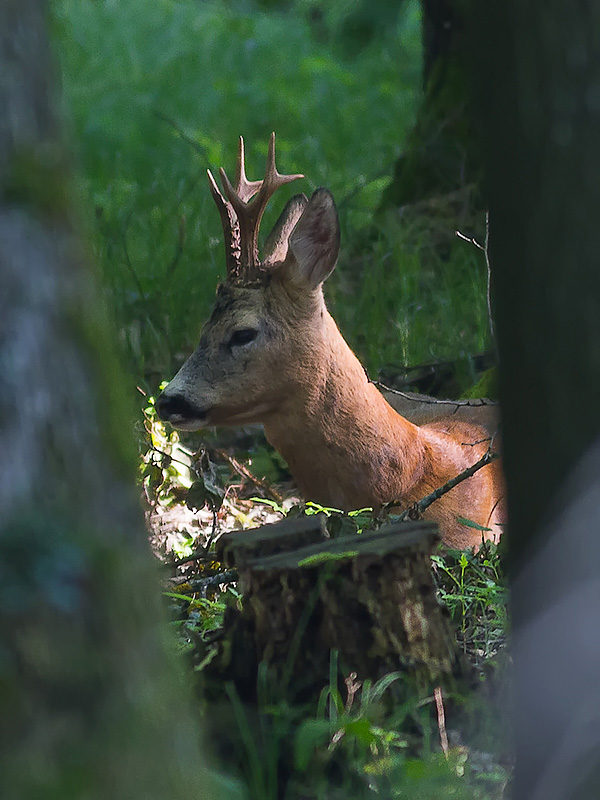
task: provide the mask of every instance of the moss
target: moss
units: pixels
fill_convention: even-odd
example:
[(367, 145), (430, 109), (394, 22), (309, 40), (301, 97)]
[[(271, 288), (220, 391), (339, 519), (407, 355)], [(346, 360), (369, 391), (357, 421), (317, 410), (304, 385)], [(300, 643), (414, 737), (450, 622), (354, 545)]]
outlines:
[(435, 67), (414, 128), (408, 139), (405, 150), (396, 163), (392, 181), (383, 193), (378, 214), (389, 208), (395, 208), (420, 202), (435, 196), (443, 195), (470, 184), (478, 186), (481, 174), (480, 159), (473, 127), (472, 110), (466, 90), (467, 84), (462, 63), (454, 58)]
[(483, 398), (496, 399), (498, 396), (498, 372), (496, 367), (492, 367), (484, 372), (476, 383), (468, 390), (462, 394), (461, 399)]
[(106, 454), (113, 462), (117, 474), (130, 479), (137, 465), (137, 452), (132, 434), (134, 426), (134, 410), (124, 377), (124, 371), (116, 350), (107, 311), (95, 292), (95, 302), (88, 303), (83, 313), (81, 307), (72, 307), (67, 315), (75, 337), (88, 356), (89, 379), (94, 383), (94, 398)]

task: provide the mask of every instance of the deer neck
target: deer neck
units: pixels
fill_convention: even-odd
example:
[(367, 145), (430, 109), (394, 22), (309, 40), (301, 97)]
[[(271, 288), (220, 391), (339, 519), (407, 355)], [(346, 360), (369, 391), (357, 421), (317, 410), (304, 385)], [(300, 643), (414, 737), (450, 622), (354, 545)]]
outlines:
[(419, 429), (394, 411), (367, 377), (362, 366), (340, 333), (333, 319), (323, 305), (318, 334), (306, 338), (306, 345), (290, 379), (290, 393), (264, 423), (266, 438), (285, 459), (303, 495), (322, 504), (347, 510), (363, 506), (377, 506), (396, 497), (408, 497), (422, 476), (424, 459)]

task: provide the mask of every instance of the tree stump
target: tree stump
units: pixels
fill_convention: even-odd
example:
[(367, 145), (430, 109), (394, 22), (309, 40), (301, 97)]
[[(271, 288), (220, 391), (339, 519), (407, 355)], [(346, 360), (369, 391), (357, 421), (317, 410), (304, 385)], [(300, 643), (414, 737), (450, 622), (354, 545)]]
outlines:
[(238, 570), (243, 600), (243, 610), (230, 609), (226, 616), (224, 636), (211, 666), (223, 677), (232, 680), (241, 696), (249, 700), (254, 696), (259, 663), (266, 664), (275, 681), (302, 696), (311, 695), (327, 683), (331, 650), (338, 650), (340, 664), (345, 673), (356, 672), (360, 679), (376, 679), (392, 671), (406, 672), (422, 690), (451, 673), (456, 659), (447, 613), (437, 601), (429, 558), (438, 539), (436, 526), (425, 521), (389, 524), (374, 532), (328, 539), (322, 514), (223, 536), (220, 543), (221, 559)]

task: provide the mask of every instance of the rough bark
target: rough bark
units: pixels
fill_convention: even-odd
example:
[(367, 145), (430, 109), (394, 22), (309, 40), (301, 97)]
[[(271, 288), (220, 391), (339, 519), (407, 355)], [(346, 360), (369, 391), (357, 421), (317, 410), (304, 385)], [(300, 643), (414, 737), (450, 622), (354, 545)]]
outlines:
[(481, 164), (469, 78), (468, 48), (466, 35), (467, 21), (472, 11), (470, 0), (423, 0), (423, 45), (424, 51), (423, 96), (415, 124), (404, 151), (395, 164), (392, 180), (382, 197), (379, 214), (400, 212), (405, 216), (415, 215), (428, 218), (430, 238), (442, 254), (454, 245), (454, 230), (458, 228), (476, 233), (483, 238), (484, 208), (480, 192)]
[(430, 555), (437, 539), (433, 525), (423, 522), (388, 525), (374, 533), (323, 540), (323, 525), (317, 518), (288, 521), (221, 538), (224, 562), (237, 568), (245, 599), (241, 611), (232, 610), (225, 620), (225, 638), (216, 661), (220, 681), (224, 674), (233, 680), (241, 696), (253, 700), (259, 663), (270, 668), (272, 676), (298, 697), (317, 696), (327, 681), (331, 649), (338, 651), (343, 670), (356, 672), (360, 679), (376, 680), (391, 671), (406, 671), (409, 682), (421, 693), (427, 693), (436, 682), (449, 679), (456, 665), (455, 647), (446, 613), (438, 603), (431, 571)]
[(147, 547), (133, 483), (134, 467), (131, 420), (123, 395), (124, 379), (115, 359), (105, 319), (84, 252), (71, 222), (68, 172), (57, 120), (52, 63), (47, 36), (47, 4), (39, 0), (7, 0), (0, 5), (0, 360), (3, 382), (0, 400), (0, 705), (0, 796), (7, 798), (179, 798), (215, 796), (212, 779), (201, 764), (197, 730), (169, 646), (165, 646), (157, 574)]
[(514, 792), (515, 799), (592, 797), (598, 790), (599, 759), (596, 740), (600, 722), (596, 685), (600, 662), (600, 640), (591, 609), (597, 609), (596, 551), (600, 533), (597, 509), (589, 499), (598, 493), (598, 456), (586, 452), (600, 435), (600, 270), (597, 265), (600, 245), (600, 7), (596, 4), (553, 0), (542, 8), (535, 2), (487, 3), (476, 23), (480, 104), (485, 140), (490, 212), (490, 245), (499, 354), (504, 453), (510, 525), (508, 531), (514, 583), (515, 673), (517, 765)]

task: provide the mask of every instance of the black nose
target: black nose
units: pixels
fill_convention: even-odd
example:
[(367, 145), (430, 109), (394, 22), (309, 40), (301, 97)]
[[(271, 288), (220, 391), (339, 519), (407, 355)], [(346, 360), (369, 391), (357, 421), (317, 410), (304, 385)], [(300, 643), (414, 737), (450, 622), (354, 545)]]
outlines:
[(178, 394), (170, 395), (163, 392), (156, 401), (155, 406), (159, 418), (163, 421), (169, 421), (175, 418), (189, 420), (201, 419), (205, 414), (205, 412), (195, 407), (184, 397)]

